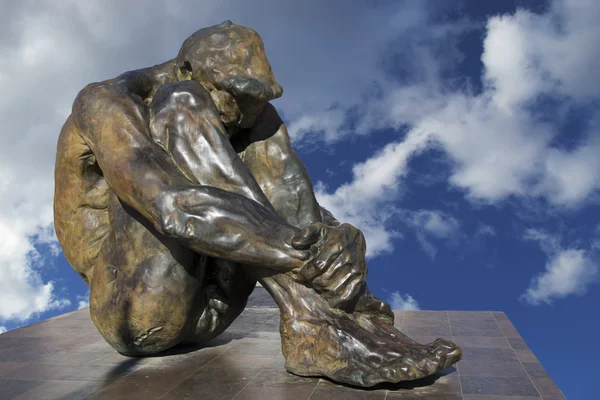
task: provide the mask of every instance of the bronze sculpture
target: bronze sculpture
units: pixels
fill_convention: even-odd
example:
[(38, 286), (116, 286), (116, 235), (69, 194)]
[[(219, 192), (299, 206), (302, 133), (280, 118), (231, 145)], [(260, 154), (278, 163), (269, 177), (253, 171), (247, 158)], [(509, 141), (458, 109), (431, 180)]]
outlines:
[(265, 55), (262, 39), (253, 30), (227, 22), (199, 30), (185, 41), (176, 59), (149, 68), (127, 72), (114, 79), (88, 85), (79, 94), (59, 137), (55, 173), (55, 228), (67, 260), (90, 287), (90, 312), (93, 322), (107, 342), (123, 355), (139, 356), (156, 353), (180, 343), (206, 341), (222, 333), (242, 311), (257, 279), (268, 290), (280, 308), (282, 348), (288, 372), (305, 376), (325, 376), (337, 381), (360, 386), (422, 378), (448, 367), (460, 359), (462, 350), (452, 343), (441, 339), (426, 345), (416, 343), (393, 327), (393, 315), (388, 304), (375, 298), (366, 287), (365, 241), (361, 232), (349, 224), (340, 223), (317, 203), (307, 171), (291, 146), (287, 130), (270, 101), (283, 95)]

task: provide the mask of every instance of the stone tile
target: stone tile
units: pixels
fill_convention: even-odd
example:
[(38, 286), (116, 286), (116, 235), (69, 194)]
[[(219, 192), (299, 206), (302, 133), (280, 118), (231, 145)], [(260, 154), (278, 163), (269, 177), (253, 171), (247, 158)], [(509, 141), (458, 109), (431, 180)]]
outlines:
[[(463, 348), (463, 361), (434, 378), (392, 385), (383, 384), (368, 390), (336, 384), (325, 379), (299, 377), (285, 372), (279, 337), (279, 311), (275, 308), (249, 307), (230, 328), (207, 346), (179, 346), (154, 357), (134, 358), (121, 356), (106, 344), (91, 322), (87, 310), (81, 310), (0, 335), (0, 399), (17, 396), (21, 399), (62, 399), (97, 398), (232, 399), (263, 398), (267, 399), (288, 398), (299, 399), (310, 398), (370, 399), (461, 399), (461, 381), (467, 400), (523, 400), (564, 398), (503, 312), (436, 311), (394, 311), (396, 322), (403, 332), (420, 343), (430, 343), (439, 337), (451, 339)], [(539, 386), (537, 390), (530, 378)]]
[(98, 359), (108, 354), (108, 351), (100, 350), (85, 351), (77, 350), (63, 350), (61, 351), (53, 352), (45, 355), (36, 361), (40, 363), (59, 364), (87, 363)]
[(194, 352), (170, 355), (162, 357), (151, 357), (152, 362), (143, 365), (120, 379), (120, 381), (144, 382), (149, 381), (174, 382), (179, 383), (196, 372), (208, 364), (222, 353), (221, 349), (209, 348), (205, 348)]
[(464, 394), (493, 395), (516, 396), (539, 396), (538, 392), (528, 377), (491, 377), (469, 376), (461, 376), (462, 389)]
[(110, 365), (60, 364), (29, 364), (21, 368), (14, 370), (2, 375), (2, 379), (35, 380), (62, 380), (85, 381), (113, 381), (122, 377), (137, 368), (135, 364)]
[(97, 365), (118, 365), (120, 364), (134, 362), (138, 365), (144, 365), (155, 362), (156, 357), (136, 357), (138, 358), (124, 356), (115, 351), (111, 349), (111, 351), (105, 352), (100, 351), (96, 351), (82, 352), (83, 353), (100, 353), (101, 355), (95, 358), (91, 358), (86, 362), (84, 359), (82, 363)]
[(12, 399), (15, 397), (43, 384), (43, 381), (27, 380), (5, 380), (0, 378), (0, 400), (5, 400)]
[(507, 338), (518, 338), (522, 337), (520, 335), (510, 320), (500, 320), (496, 322), (498, 323), (498, 325), (504, 334)]
[(254, 368), (227, 368), (225, 369), (202, 369), (197, 372), (188, 378), (164, 395), (160, 400), (184, 400), (188, 399), (219, 400), (231, 399), (236, 395), (254, 379), (260, 371), (260, 369)]
[(496, 321), (492, 319), (450, 319), (450, 326), (452, 330), (464, 327), (491, 330), (496, 330), (501, 331)]
[(96, 381), (114, 381), (123, 377), (139, 367), (134, 361), (128, 364), (122, 364), (117, 366), (111, 365), (63, 365), (59, 368), (59, 373), (54, 376), (54, 380)]
[(508, 340), (516, 355), (521, 362), (528, 362), (539, 363), (538, 359), (534, 354), (527, 346), (525, 342), (522, 338), (509, 338)]
[(543, 398), (564, 398), (564, 396), (560, 390), (554, 382), (549, 378), (532, 378), (533, 383)]
[(29, 364), (28, 363), (18, 362), (0, 362), (0, 377), (4, 374), (8, 372), (25, 366)]
[(51, 350), (44, 348), (39, 348), (27, 349), (17, 348), (15, 349), (7, 349), (1, 353), (3, 363), (4, 362), (22, 363), (26, 363), (37, 362), (41, 358), (46, 355), (51, 353)]
[(503, 336), (490, 337), (482, 336), (461, 336), (453, 335), (452, 339), (454, 343), (458, 345), (462, 348), (505, 348), (509, 349), (511, 348), (507, 339)]
[(107, 384), (106, 382), (72, 381), (47, 381), (42, 384), (34, 388), (15, 398), (15, 400), (53, 400), (57, 399), (64, 400), (78, 400), (87, 399), (93, 393), (99, 390)]
[(492, 315), (496, 321), (509, 320), (508, 316), (503, 312), (492, 312), (491, 311)]
[[(242, 389), (235, 397), (235, 400), (261, 400), (265, 399), (302, 400), (315, 399), (315, 397), (310, 395), (313, 394), (314, 388), (313, 386), (300, 386), (296, 385), (288, 386), (278, 386), (274, 387), (270, 386), (256, 386), (252, 384), (249, 384)], [(343, 398), (349, 398), (344, 396)], [(385, 398), (381, 397), (382, 400)]]
[(428, 393), (427, 394), (417, 393), (395, 393), (389, 392), (386, 399), (417, 400), (463, 400), (463, 396), (459, 394)]
[(50, 380), (59, 373), (59, 367), (55, 365), (49, 364), (38, 364), (26, 363), (23, 367), (15, 369), (4, 374), (0, 378), (6, 380), (10, 379), (19, 380)]
[(319, 385), (314, 390), (309, 400), (336, 400), (340, 399), (355, 400), (386, 400), (386, 391), (374, 391), (362, 389), (358, 389), (339, 386), (327, 386)]
[(251, 338), (266, 339), (273, 340), (280, 339), (280, 335), (279, 332), (267, 332), (253, 331), (255, 332), (251, 332), (244, 336), (244, 337)]
[(134, 382), (119, 382), (112, 383), (92, 395), (89, 399), (100, 400), (153, 400), (159, 398), (177, 385), (175, 384), (177, 383), (160, 381)]
[(402, 327), (405, 328), (412, 328), (431, 327), (438, 328), (440, 327), (445, 328), (449, 328), (449, 323), (447, 320), (427, 319), (416, 318), (407, 319), (403, 320)]
[(450, 321), (457, 320), (494, 320), (492, 313), (488, 311), (448, 311), (447, 314)]
[(260, 371), (260, 373), (256, 376), (252, 382), (252, 385), (257, 386), (284, 387), (299, 386), (306, 386), (314, 389), (319, 382), (319, 378), (297, 376), (286, 371), (283, 365), (270, 365)]
[(464, 400), (541, 400), (541, 397), (537, 396), (512, 396), (492, 395), (464, 395)]
[(390, 390), (394, 390), (398, 389), (398, 385), (382, 384), (376, 385), (372, 387), (368, 388), (363, 388), (355, 387), (348, 385), (338, 383), (330, 380), (326, 378), (318, 379), (317, 389), (332, 388), (331, 391), (337, 390), (344, 391), (358, 391), (366, 393), (373, 393), (378, 392), (385, 394)]
[(451, 336), (450, 328), (448, 326), (426, 327), (413, 327), (415, 326), (408, 327), (402, 326), (402, 332), (410, 337), (423, 336), (432, 336), (439, 337), (450, 338)]
[(523, 362), (522, 364), (524, 368), (528, 374), (531, 379), (540, 378), (549, 378), (549, 376), (546, 371), (542, 366), (542, 365), (536, 362)]
[(424, 310), (415, 311), (409, 310), (411, 311), (403, 311), (403, 319), (415, 319), (413, 318), (422, 319), (434, 320), (443, 321), (448, 321), (448, 316), (446, 311), (422, 311)]
[(495, 321), (489, 320), (461, 320), (450, 320), (451, 331), (453, 336), (468, 336), (491, 337), (504, 337), (504, 334)]
[(529, 349), (525, 341), (521, 338), (508, 338), (508, 341), (511, 347), (515, 350), (525, 350)]
[(97, 338), (97, 339), (86, 341), (77, 345), (74, 349), (81, 351), (105, 351), (109, 352), (115, 350), (107, 343), (101, 338)]
[(515, 354), (511, 348), (484, 348), (468, 347), (463, 350), (463, 355), (462, 359), (467, 363), (467, 361), (482, 361), (491, 362), (506, 361), (510, 361), (519, 362)]
[[(38, 338), (25, 337), (21, 336), (16, 336), (21, 334), (21, 330), (26, 328), (19, 328), (21, 329), (10, 331), (5, 333), (0, 336), (0, 349), (7, 348), (11, 349), (22, 348), (26, 348), (41, 342)], [(8, 336), (12, 334), (13, 336)]]
[(212, 369), (224, 369), (247, 368), (263, 368), (265, 364), (272, 360), (273, 356), (242, 354), (227, 352), (217, 357), (210, 362), (203, 368)]
[(531, 350), (527, 349), (528, 350), (515, 350), (515, 353), (520, 361), (522, 362), (526, 362), (539, 363), (539, 361), (535, 355)]
[(521, 377), (529, 379), (526, 372), (519, 361), (515, 359), (514, 361), (469, 360), (468, 362), (459, 363), (457, 368), (462, 376), (477, 376), (500, 377)]
[(269, 340), (265, 339), (261, 340), (243, 339), (238, 342), (232, 345), (228, 352), (228, 353), (232, 353), (252, 355), (265, 355), (270, 356), (275, 355), (281, 352), (281, 344), (280, 340)]
[(451, 367), (446, 370), (431, 377), (414, 381), (404, 382), (394, 385), (386, 385), (389, 391), (388, 398), (390, 394), (400, 394), (407, 395), (412, 394), (419, 397), (417, 398), (430, 398), (426, 396), (443, 394), (448, 395), (461, 395), (461, 388), (460, 379), (456, 368)]

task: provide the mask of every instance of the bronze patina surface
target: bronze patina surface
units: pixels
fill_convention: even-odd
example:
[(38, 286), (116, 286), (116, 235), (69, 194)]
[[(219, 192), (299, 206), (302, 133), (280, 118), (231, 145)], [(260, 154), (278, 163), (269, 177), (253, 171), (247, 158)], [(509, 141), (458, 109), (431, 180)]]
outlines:
[(259, 35), (253, 30), (228, 22), (199, 30), (185, 41), (176, 58), (153, 67), (127, 72), (115, 78), (86, 86), (79, 94), (59, 137), (55, 173), (55, 228), (67, 260), (90, 286), (90, 313), (93, 322), (106, 341), (122, 355), (139, 356), (157, 353), (180, 343), (204, 342), (222, 333), (242, 311), (258, 279), (280, 307), (282, 348), (287, 371), (304, 376), (325, 376), (339, 382), (361, 386), (424, 378), (460, 360), (461, 348), (442, 338), (426, 345), (415, 342), (395, 328), (389, 305), (372, 296), (366, 285), (365, 242), (362, 232), (348, 224), (340, 223), (317, 203), (307, 171), (292, 147), (285, 125), (269, 101), (282, 96), (282, 87), (276, 82)]

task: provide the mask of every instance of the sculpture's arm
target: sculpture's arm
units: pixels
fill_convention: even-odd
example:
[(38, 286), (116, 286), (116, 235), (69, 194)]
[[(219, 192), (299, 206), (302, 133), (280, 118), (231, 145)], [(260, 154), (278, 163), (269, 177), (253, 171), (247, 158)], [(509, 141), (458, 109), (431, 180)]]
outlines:
[(140, 98), (131, 97), (109, 84), (91, 84), (80, 92), (73, 106), (73, 115), (83, 138), (94, 154), (107, 182), (121, 200), (141, 213), (162, 234), (180, 239), (195, 251), (212, 256), (286, 271), (301, 267), (310, 254), (291, 248), (290, 241), (297, 230), (268, 209), (238, 193), (204, 185), (193, 185), (175, 165), (169, 155), (151, 140), (148, 124), (148, 111)]
[(328, 212), (318, 205), (308, 173), (304, 165), (292, 147), (286, 128), (273, 106), (267, 105), (249, 136), (251, 142), (245, 149), (242, 157), (277, 212), (290, 223), (302, 229), (294, 242), (295, 248), (303, 248), (303, 237), (315, 248), (315, 256), (299, 273), (299, 280), (308, 284), (324, 296), (331, 306), (341, 308), (351, 303), (360, 292), (367, 273), (364, 256), (366, 247), (363, 234), (350, 224), (341, 224)]
[(315, 198), (312, 184), (306, 168), (302, 161), (292, 147), (286, 126), (282, 121), (274, 107), (269, 102), (259, 117), (247, 140), (253, 142), (245, 146), (242, 158), (255, 177), (264, 192), (279, 215), (284, 215), (289, 223), (297, 227), (304, 227), (312, 223), (322, 221), (321, 210)]

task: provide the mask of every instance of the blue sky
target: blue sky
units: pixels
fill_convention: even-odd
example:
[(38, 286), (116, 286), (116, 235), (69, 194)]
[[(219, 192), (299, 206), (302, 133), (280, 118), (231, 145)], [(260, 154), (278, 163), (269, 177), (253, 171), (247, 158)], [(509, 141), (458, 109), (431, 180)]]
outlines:
[(366, 233), (369, 251), (369, 284), (374, 293), (399, 308), (505, 311), (555, 381), (570, 399), (590, 399), (600, 352), (593, 343), (600, 333), (598, 275), (600, 228), (598, 213), (600, 122), (599, 104), (600, 6), (594, 0), (512, 1), (321, 1), (285, 2), (260, 0), (244, 6), (232, 1), (155, 1), (138, 8), (142, 1), (63, 1), (55, 3), (0, 1), (0, 85), (3, 91), (0, 107), (4, 145), (0, 147), (0, 271), (0, 330), (11, 329), (78, 308), (86, 302), (87, 287), (65, 261), (52, 230), (53, 165), (57, 135), (76, 94), (86, 83), (110, 78), (127, 70), (153, 65), (175, 56), (182, 41), (196, 29), (230, 19), (260, 32), (277, 78), (284, 88), (284, 97), (274, 102), (287, 123), (295, 145), (315, 183), (320, 202), (342, 220), (355, 224)]

